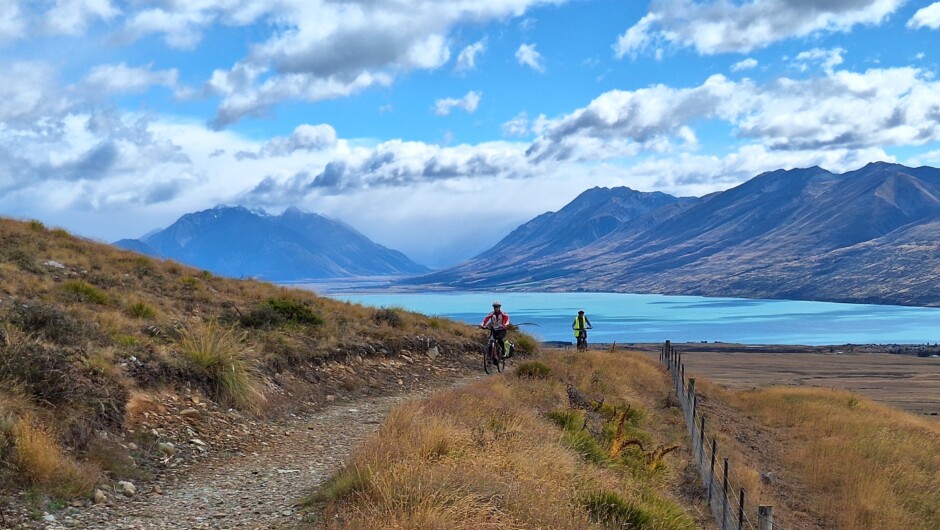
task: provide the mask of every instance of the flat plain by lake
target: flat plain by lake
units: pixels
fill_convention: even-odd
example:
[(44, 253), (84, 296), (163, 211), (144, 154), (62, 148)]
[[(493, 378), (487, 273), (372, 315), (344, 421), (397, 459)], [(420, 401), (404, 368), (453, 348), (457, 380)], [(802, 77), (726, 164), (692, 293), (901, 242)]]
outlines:
[(927, 415), (940, 421), (940, 358), (920, 357), (896, 354), (847, 352), (837, 353), (809, 353), (795, 348), (793, 352), (750, 352), (730, 349), (726, 351), (696, 351), (695, 345), (676, 345), (676, 349), (681, 351), (687, 377), (703, 377), (713, 382), (736, 390), (778, 385), (791, 386), (809, 386), (842, 389), (860, 394), (882, 403), (919, 415)]

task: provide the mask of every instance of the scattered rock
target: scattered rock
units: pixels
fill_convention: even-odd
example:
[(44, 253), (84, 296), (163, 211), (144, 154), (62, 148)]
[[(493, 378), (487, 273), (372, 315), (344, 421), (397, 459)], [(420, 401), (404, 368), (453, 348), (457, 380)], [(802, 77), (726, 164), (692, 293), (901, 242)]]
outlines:
[(188, 408), (180, 411), (179, 415), (187, 419), (201, 419), (201, 413), (197, 409), (193, 408)]
[(433, 346), (427, 350), (427, 357), (431, 360), (433, 360), (437, 358), (440, 354), (439, 348), (437, 346)]
[(44, 265), (52, 267), (62, 269), (66, 268), (65, 265), (59, 262), (52, 260), (50, 260), (44, 263)]
[(154, 485), (151, 492), (154, 494), (161, 495), (163, 494), (161, 487), (158, 485)]
[(56, 521), (56, 517), (54, 515), (48, 514), (43, 515), (43, 520), (48, 523), (53, 523)]
[(176, 448), (173, 443), (164, 442), (157, 445), (160, 452), (168, 456), (175, 454)]
[(327, 395), (326, 397), (326, 401), (329, 402), (334, 402), (336, 398), (335, 395)]
[(120, 481), (117, 485), (117, 492), (125, 496), (130, 497), (136, 494), (136, 486), (130, 482), (126, 481)]
[(138, 450), (138, 446), (134, 443), (129, 443), (128, 442), (127, 447), (129, 451), (134, 451)]
[(102, 491), (100, 489), (96, 489), (94, 493), (94, 503), (97, 504), (102, 504), (106, 502), (107, 498), (106, 494)]
[(777, 475), (773, 472), (769, 472), (765, 473), (760, 473), (761, 481), (766, 484), (772, 484), (777, 480)]

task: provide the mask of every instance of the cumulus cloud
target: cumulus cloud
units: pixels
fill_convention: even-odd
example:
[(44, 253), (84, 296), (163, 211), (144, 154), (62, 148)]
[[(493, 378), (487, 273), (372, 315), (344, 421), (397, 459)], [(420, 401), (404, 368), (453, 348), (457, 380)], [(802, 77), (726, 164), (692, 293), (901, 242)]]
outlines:
[(470, 114), (474, 113), (477, 109), (482, 96), (481, 92), (470, 91), (462, 98), (457, 99), (453, 98), (447, 98), (436, 100), (434, 109), (435, 115), (442, 116), (449, 115), (452, 109), (457, 108), (463, 109)]
[(694, 48), (699, 54), (744, 53), (763, 48), (775, 42), (818, 33), (845, 32), (859, 24), (878, 25), (904, 4), (904, 0), (844, 0), (837, 2), (807, 2), (803, 0), (790, 0), (731, 2), (720, 0), (662, 0), (652, 4), (650, 12), (618, 38), (614, 45), (615, 57), (634, 56), (651, 48), (660, 53), (666, 46)]
[(913, 68), (871, 69), (863, 73), (831, 71), (824, 77), (799, 80), (782, 78), (761, 86), (750, 80), (734, 82), (720, 75), (713, 76), (699, 87), (679, 89), (659, 85), (635, 91), (611, 91), (601, 95), (586, 107), (544, 124), (539, 136), (526, 151), (529, 158), (536, 163), (548, 160), (590, 160), (631, 156), (643, 151), (667, 151), (675, 148), (674, 143), (695, 144), (684, 128), (703, 120), (718, 120), (732, 125), (740, 138), (755, 141), (770, 150), (803, 151), (830, 149), (862, 150), (891, 145), (920, 145), (940, 140), (940, 84), (927, 72)]
[(544, 60), (542, 56), (535, 48), (535, 44), (521, 44), (514, 55), (520, 65), (527, 66), (538, 72), (543, 73), (545, 72)]
[(177, 84), (178, 70), (174, 69), (158, 71), (152, 71), (152, 64), (145, 67), (129, 67), (124, 63), (112, 65), (101, 65), (92, 69), (82, 82), (83, 86), (99, 94), (141, 93), (155, 85), (164, 86), (168, 88), (174, 88)]
[(529, 134), (530, 130), (530, 121), (526, 112), (522, 112), (501, 125), (504, 136), (525, 136)]
[(289, 137), (277, 137), (265, 142), (257, 152), (242, 151), (236, 154), (237, 159), (253, 159), (288, 156), (299, 151), (319, 151), (332, 148), (337, 145), (337, 135), (335, 129), (327, 124), (312, 125), (304, 124), (297, 127)]
[(4, 73), (6, 78), (17, 81), (0, 83), (0, 123), (10, 127), (32, 127), (44, 118), (65, 113), (74, 105), (63, 92), (55, 69), (50, 64), (39, 62), (16, 62), (14, 63), (0, 63), (0, 68)]
[(747, 58), (736, 63), (731, 67), (731, 71), (735, 72), (752, 69), (758, 67), (758, 60), (751, 58)]
[(23, 17), (19, 4), (16, 2), (6, 2), (0, 12), (0, 45), (4, 42), (22, 37), (25, 33), (26, 29), (26, 21)]
[(474, 70), (476, 67), (476, 57), (486, 51), (486, 39), (477, 42), (464, 48), (458, 55), (455, 68), (458, 71), (463, 71)]
[(798, 54), (795, 60), (798, 67), (801, 71), (806, 71), (810, 64), (819, 64), (825, 72), (831, 73), (835, 67), (843, 63), (843, 54), (845, 50), (841, 48), (828, 49), (830, 50), (816, 48), (811, 50), (802, 52)]
[[(441, 2), (434, 0), (413, 0), (406, 2), (377, 2), (366, 0), (339, 3), (326, 0), (315, 0), (301, 3), (269, 4), (272, 12), (266, 13), (260, 8), (255, 13), (256, 17), (265, 16), (276, 22), (273, 34), (265, 41), (253, 46), (250, 54), (227, 71), (216, 71), (206, 89), (223, 98), (214, 125), (221, 128), (246, 116), (264, 115), (274, 105), (284, 100), (318, 101), (348, 95), (375, 85), (388, 85), (401, 73), (415, 70), (439, 68), (451, 59), (449, 34), (454, 26), (463, 22), (480, 22), (522, 15), (529, 8), (540, 4), (561, 3), (566, 0), (488, 0), (476, 2)], [(228, 12), (217, 5), (213, 9), (200, 11), (203, 15), (220, 16)], [(232, 83), (230, 77), (243, 78), (245, 83)], [(471, 52), (467, 52), (461, 64), (468, 64)]]
[(82, 35), (92, 23), (99, 20), (109, 21), (115, 18), (121, 11), (108, 0), (57, 0), (52, 8), (45, 15), (45, 25), (49, 33), (71, 35)]
[(919, 9), (907, 23), (907, 27), (914, 29), (926, 28), (933, 29), (940, 29), (940, 2), (935, 2), (929, 6)]

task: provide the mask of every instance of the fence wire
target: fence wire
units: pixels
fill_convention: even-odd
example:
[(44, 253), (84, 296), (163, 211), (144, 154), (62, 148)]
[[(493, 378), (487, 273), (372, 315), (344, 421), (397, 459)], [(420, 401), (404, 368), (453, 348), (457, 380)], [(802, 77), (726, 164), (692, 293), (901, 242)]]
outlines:
[(740, 479), (731, 470), (728, 459), (720, 456), (717, 441), (713, 436), (710, 441), (705, 432), (706, 427), (700, 417), (696, 418), (696, 404), (697, 396), (694, 392), (694, 386), (687, 387), (684, 368), (679, 353), (675, 351), (667, 340), (662, 350), (661, 359), (671, 373), (677, 398), (682, 409), (692, 444), (692, 452), (703, 483), (710, 508), (718, 529), (723, 530), (786, 530), (774, 521), (771, 509), (757, 505), (747, 494)]

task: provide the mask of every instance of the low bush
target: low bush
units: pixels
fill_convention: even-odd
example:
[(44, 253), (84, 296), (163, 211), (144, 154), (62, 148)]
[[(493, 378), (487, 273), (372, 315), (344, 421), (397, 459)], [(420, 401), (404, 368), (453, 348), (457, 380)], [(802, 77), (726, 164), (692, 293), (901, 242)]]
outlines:
[(194, 324), (183, 329), (179, 346), (185, 369), (189, 369), (196, 378), (204, 381), (209, 392), (222, 400), (247, 410), (255, 410), (263, 400), (263, 395), (245, 357), (244, 334), (238, 334), (233, 328), (225, 327), (213, 321), (206, 324)]
[(110, 298), (102, 290), (84, 281), (67, 281), (62, 284), (62, 290), (77, 300), (102, 305), (108, 304)]
[(269, 329), (288, 323), (315, 326), (320, 326), (325, 322), (307, 305), (300, 301), (292, 298), (275, 297), (268, 299), (245, 315), (240, 320), (241, 324), (246, 327)]
[(74, 319), (61, 310), (51, 305), (39, 304), (23, 304), (17, 303), (9, 316), (9, 321), (18, 328), (27, 334), (37, 334), (48, 341), (66, 345), (77, 345), (84, 341), (87, 331), (80, 322)]
[(98, 472), (90, 466), (80, 464), (65, 455), (49, 429), (32, 417), (27, 416), (17, 420), (12, 428), (13, 446), (13, 463), (16, 468), (19, 479), (47, 493), (60, 498), (72, 498), (90, 495), (98, 479)]
[(625, 500), (615, 492), (598, 491), (587, 494), (582, 498), (582, 504), (588, 512), (592, 521), (604, 525), (609, 528), (635, 528), (639, 529), (650, 527), (651, 521), (650, 515), (634, 504)]
[(523, 333), (518, 333), (511, 337), (516, 347), (517, 353), (532, 355), (538, 352), (539, 344), (537, 340), (529, 334)]
[(153, 319), (156, 315), (156, 311), (150, 306), (144, 302), (140, 301), (136, 301), (129, 304), (126, 311), (129, 316), (140, 319)]
[(405, 327), (405, 320), (403, 316), (403, 310), (399, 308), (382, 308), (380, 309), (376, 309), (373, 313), (373, 320), (378, 324), (385, 324), (391, 327), (399, 329)]
[(515, 370), (515, 375), (520, 378), (541, 379), (547, 379), (551, 374), (551, 368), (540, 362), (536, 361), (527, 361), (519, 364)]

